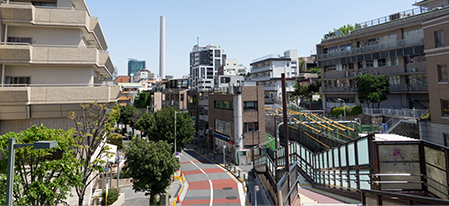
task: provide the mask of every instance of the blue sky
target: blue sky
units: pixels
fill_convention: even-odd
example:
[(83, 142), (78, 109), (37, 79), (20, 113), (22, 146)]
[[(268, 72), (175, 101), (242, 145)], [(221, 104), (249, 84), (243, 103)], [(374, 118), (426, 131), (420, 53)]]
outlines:
[(127, 75), (127, 58), (133, 58), (146, 60), (147, 69), (158, 74), (159, 68), (159, 40), (160, 16), (165, 15), (166, 39), (166, 73), (174, 74), (176, 78), (189, 73), (189, 53), (197, 41), (197, 36), (201, 45), (213, 44), (219, 45), (224, 49), (230, 59), (237, 59), (238, 63), (248, 67), (251, 60), (270, 54), (281, 54), (286, 50), (293, 49), (298, 51), (298, 56), (309, 56), (311, 52), (315, 53), (315, 45), (320, 42), (324, 34), (343, 25), (363, 22), (413, 8), (414, 1), (408, 0), (378, 0), (374, 1), (356, 0), (316, 0), (312, 1), (290, 0), (228, 0), (224, 1), (212, 0), (139, 0), (129, 1), (107, 0), (85, 0), (92, 16), (98, 17), (109, 46), (108, 50), (118, 71), (119, 75)]

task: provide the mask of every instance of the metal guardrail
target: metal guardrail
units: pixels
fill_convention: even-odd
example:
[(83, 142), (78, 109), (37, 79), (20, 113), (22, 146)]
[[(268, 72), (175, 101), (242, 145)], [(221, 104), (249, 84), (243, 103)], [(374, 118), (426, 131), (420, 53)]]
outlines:
[(428, 110), (412, 109), (397, 109), (379, 108), (363, 108), (363, 114), (367, 114), (371, 115), (376, 114), (380, 114), (390, 116), (400, 117), (413, 118), (415, 119), (423, 115)]

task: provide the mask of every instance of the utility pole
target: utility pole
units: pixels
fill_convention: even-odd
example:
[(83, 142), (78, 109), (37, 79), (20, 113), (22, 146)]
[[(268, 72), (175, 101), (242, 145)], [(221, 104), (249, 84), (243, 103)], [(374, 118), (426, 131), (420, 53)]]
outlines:
[(286, 84), (286, 80), (285, 73), (281, 73), (282, 85), (282, 92), (283, 112), (283, 120), (284, 124), (283, 125), (283, 129), (285, 153), (285, 170), (288, 177), (288, 191), (292, 190), (291, 189), (290, 171), (289, 156), (289, 146), (288, 127), (288, 116), (287, 109), (288, 111), (287, 104), (287, 99)]

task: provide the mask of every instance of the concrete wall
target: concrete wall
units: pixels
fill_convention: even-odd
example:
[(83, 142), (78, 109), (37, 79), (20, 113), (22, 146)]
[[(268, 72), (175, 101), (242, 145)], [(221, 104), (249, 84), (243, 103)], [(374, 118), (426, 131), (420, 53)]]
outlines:
[(5, 71), (5, 77), (11, 76), (16, 77), (30, 77), (31, 84), (87, 84), (92, 83), (93, 68), (89, 66), (45, 66), (23, 65), (7, 65)]
[(0, 120), (0, 134), (4, 134), (10, 132), (15, 132), (17, 133), (22, 132), (27, 129), (34, 125), (40, 126), (42, 123), (46, 128), (62, 129), (66, 130), (70, 128), (71, 127), (75, 127), (73, 120), (69, 119), (66, 117), (63, 117), (59, 118), (40, 118), (36, 119), (14, 120)]
[(32, 38), (32, 44), (59, 45), (68, 45), (77, 46), (80, 44), (82, 37), (82, 32), (80, 29), (58, 28), (48, 28), (32, 27), (28, 27), (8, 26), (8, 37), (21, 37)]

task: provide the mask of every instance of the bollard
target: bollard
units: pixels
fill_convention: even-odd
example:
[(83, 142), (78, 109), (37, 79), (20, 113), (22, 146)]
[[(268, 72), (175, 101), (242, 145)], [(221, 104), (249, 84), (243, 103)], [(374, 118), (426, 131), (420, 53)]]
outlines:
[(241, 173), (240, 169), (239, 172), (238, 177), (240, 178)]

